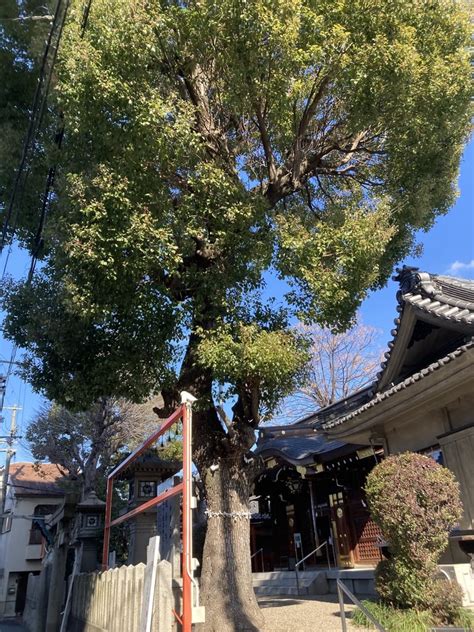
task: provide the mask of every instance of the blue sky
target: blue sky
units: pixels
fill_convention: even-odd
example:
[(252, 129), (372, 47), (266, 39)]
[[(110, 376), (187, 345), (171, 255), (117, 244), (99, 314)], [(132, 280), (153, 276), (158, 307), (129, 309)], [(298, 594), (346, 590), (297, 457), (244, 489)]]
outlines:
[[(423, 244), (423, 254), (418, 258), (408, 258), (402, 263), (419, 267), (422, 271), (474, 279), (474, 138), (465, 149), (461, 165), (460, 176), (458, 184), (459, 196), (456, 203), (448, 214), (439, 218), (434, 226), (428, 233), (420, 232), (417, 240)], [(381, 329), (384, 333), (386, 342), (391, 338), (389, 333), (393, 326), (393, 319), (397, 316), (395, 298), (398, 284), (390, 280), (386, 287), (379, 291), (371, 294), (364, 303), (361, 310), (364, 322)]]
[[(458, 184), (460, 195), (455, 205), (447, 215), (438, 219), (434, 227), (427, 233), (420, 233), (417, 240), (424, 245), (423, 254), (418, 259), (409, 258), (402, 263), (416, 266), (424, 271), (441, 274), (445, 274), (474, 279), (474, 138), (466, 148), (462, 159), (460, 179)], [(391, 338), (390, 331), (393, 327), (393, 319), (397, 316), (395, 295), (398, 288), (396, 282), (390, 281), (386, 287), (379, 291), (371, 294), (362, 305), (361, 312), (364, 323), (380, 329), (380, 345), (383, 346)], [(21, 435), (42, 402), (42, 398), (30, 390), (29, 386), (13, 375), (9, 380), (5, 400), (5, 406), (19, 405), (24, 409), (18, 414), (19, 430)], [(17, 250), (13, 250), (8, 261), (7, 272), (16, 277), (25, 275), (28, 267), (27, 257)], [(32, 458), (28, 451), (26, 443), (23, 439), (17, 447), (17, 460), (28, 460)], [(11, 352), (11, 344), (0, 338), (0, 360), (8, 360)], [(9, 425), (11, 411), (5, 410), (3, 414), (5, 419), (0, 434), (5, 434)], [(0, 260), (1, 271), (5, 265), (6, 251)], [(3, 453), (0, 457), (0, 465), (4, 457)]]

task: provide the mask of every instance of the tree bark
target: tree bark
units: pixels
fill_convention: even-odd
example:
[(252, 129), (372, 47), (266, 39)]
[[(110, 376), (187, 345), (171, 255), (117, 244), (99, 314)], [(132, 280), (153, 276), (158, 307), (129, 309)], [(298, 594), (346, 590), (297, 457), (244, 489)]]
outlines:
[(252, 478), (251, 469), (244, 464), (242, 459), (218, 459), (218, 468), (213, 471), (208, 467), (201, 474), (206, 494), (208, 518), (208, 523), (204, 549), (201, 582), (202, 600), (206, 610), (206, 622), (202, 628), (207, 632), (239, 632), (248, 631), (257, 632), (262, 629), (264, 620), (253, 591), (250, 552), (250, 531), (249, 500)]
[(244, 457), (255, 441), (254, 431), (246, 420), (236, 418), (232, 436), (224, 430), (212, 400), (212, 376), (199, 365), (197, 336), (192, 334), (182, 366), (177, 390), (186, 390), (199, 398), (193, 413), (193, 460), (198, 469), (203, 485), (208, 517), (204, 547), (201, 580), (201, 603), (206, 607), (206, 623), (199, 627), (204, 632), (259, 632), (263, 626), (263, 619), (253, 590), (250, 554), (250, 535), (249, 502), (255, 470), (253, 460), (247, 463)]

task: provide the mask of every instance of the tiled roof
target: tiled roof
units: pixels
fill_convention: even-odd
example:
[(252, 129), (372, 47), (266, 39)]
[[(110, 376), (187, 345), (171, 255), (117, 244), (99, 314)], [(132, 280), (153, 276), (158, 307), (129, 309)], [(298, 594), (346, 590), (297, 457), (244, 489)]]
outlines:
[[(441, 322), (452, 323), (465, 328), (467, 334), (474, 335), (474, 281), (446, 276), (420, 272), (418, 268), (407, 266), (402, 266), (392, 280), (400, 282), (400, 289), (397, 293), (398, 304), (397, 309), (400, 315), (394, 321), (396, 328), (391, 331), (392, 339), (388, 343), (389, 350), (384, 354), (386, 359), (381, 366), (381, 370), (377, 376), (379, 382), (382, 377), (397, 338), (402, 314), (407, 304), (423, 319), (424, 314)], [(374, 391), (378, 385), (374, 384)]]
[(417, 372), (406, 378), (406, 379), (385, 391), (378, 393), (367, 403), (347, 415), (323, 424), (323, 429), (329, 429), (342, 424), (352, 419), (357, 416), (398, 392), (407, 388), (413, 384), (419, 381), (428, 375), (433, 373), (474, 347), (474, 341), (471, 341), (459, 347), (450, 353)]
[[(255, 454), (263, 456), (279, 456), (290, 463), (297, 464), (306, 464), (310, 462), (314, 462), (314, 456), (324, 454), (343, 447), (348, 444), (338, 440), (330, 440), (322, 434), (318, 434), (302, 436), (297, 436), (290, 434), (277, 437), (263, 437), (257, 444)], [(285, 427), (282, 427), (281, 431), (285, 431)]]
[[(417, 309), (445, 320), (463, 323), (474, 326), (474, 281), (457, 279), (448, 276), (434, 275), (425, 272), (411, 271), (408, 283), (404, 282), (404, 276), (408, 276), (407, 272), (402, 269), (394, 279), (401, 280), (401, 296), (398, 301), (409, 303)], [(408, 287), (405, 291), (403, 286)]]
[(11, 484), (14, 488), (16, 495), (27, 496), (33, 495), (40, 496), (64, 496), (64, 491), (58, 483), (66, 478), (66, 474), (57, 464), (41, 464), (25, 462), (18, 462), (10, 465), (10, 480)]
[[(369, 399), (373, 388), (373, 384), (368, 385), (352, 393), (346, 397), (324, 407), (305, 417), (292, 424), (287, 428), (297, 430), (301, 427), (309, 427), (317, 429), (323, 426), (326, 421), (338, 416), (347, 414), (352, 410), (359, 407)], [(279, 427), (262, 426), (262, 430), (266, 433), (270, 432)]]
[[(397, 341), (403, 312), (408, 305), (419, 319), (433, 323), (433, 319), (449, 328), (449, 323), (456, 323), (452, 326), (465, 341), (474, 336), (474, 281), (421, 272), (416, 268), (405, 266), (398, 270), (394, 280), (400, 282), (400, 289), (397, 294), (399, 317), (395, 319), (396, 328), (391, 331), (393, 338), (388, 344), (388, 350), (385, 354), (385, 359), (375, 382), (348, 397), (322, 409), (289, 427), (287, 436), (264, 437), (264, 433), (274, 428), (266, 429), (257, 446), (257, 453), (263, 453), (270, 450), (288, 460), (299, 461), (310, 458), (310, 454), (322, 453), (338, 447), (320, 442), (320, 435), (310, 436), (311, 429), (327, 430), (351, 420), (399, 391), (404, 390), (458, 357), (474, 346), (474, 341), (467, 342), (393, 386), (392, 382), (384, 391), (383, 378), (393, 349)], [(308, 429), (308, 436), (297, 436), (298, 426)]]

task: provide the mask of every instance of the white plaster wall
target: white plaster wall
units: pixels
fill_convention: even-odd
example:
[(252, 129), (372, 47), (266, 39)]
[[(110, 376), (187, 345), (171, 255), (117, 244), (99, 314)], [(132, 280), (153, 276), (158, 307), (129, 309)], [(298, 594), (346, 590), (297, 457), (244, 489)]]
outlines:
[[(14, 594), (7, 594), (9, 587), (16, 587), (17, 573), (25, 571), (29, 572), (42, 570), (41, 560), (26, 560), (25, 555), (29, 540), (33, 514), (36, 506), (42, 504), (56, 504), (57, 500), (50, 497), (15, 497), (11, 495), (7, 498), (6, 505), (7, 510), (13, 509), (13, 516), (11, 530), (0, 535), (0, 566), (3, 570), (3, 576), (0, 580), (0, 614), (15, 614), (14, 610), (16, 595), (16, 589)], [(21, 516), (29, 516), (24, 518)]]
[(425, 407), (409, 411), (405, 415), (396, 417), (385, 424), (385, 434), (388, 445), (388, 452), (393, 453), (399, 453), (405, 451), (419, 451), (438, 443), (438, 437), (443, 434), (468, 425), (474, 423), (474, 383), (471, 391), (466, 388), (450, 394), (444, 400), (438, 399), (435, 406), (429, 407), (429, 401)]
[(472, 424), (474, 421), (474, 383), (472, 383), (470, 391), (466, 391), (463, 395), (449, 402), (447, 408), (452, 426), (453, 430)]
[(438, 443), (437, 436), (447, 431), (445, 417), (442, 411), (438, 410), (426, 410), (420, 414), (403, 419), (391, 421), (386, 428), (386, 438), (388, 445), (388, 451), (392, 454), (407, 451), (419, 451)]

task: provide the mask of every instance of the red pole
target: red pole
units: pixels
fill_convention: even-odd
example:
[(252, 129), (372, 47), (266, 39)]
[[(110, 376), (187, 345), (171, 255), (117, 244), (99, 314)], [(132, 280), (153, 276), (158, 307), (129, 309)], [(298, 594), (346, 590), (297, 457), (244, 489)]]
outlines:
[(102, 568), (105, 572), (108, 568), (108, 558), (109, 554), (110, 534), (110, 527), (112, 508), (113, 484), (113, 478), (109, 477), (107, 481), (106, 500), (105, 520), (104, 533), (103, 547), (102, 558)]
[(191, 578), (192, 558), (192, 509), (191, 505), (192, 491), (192, 453), (191, 444), (192, 426), (191, 407), (189, 403), (182, 404), (183, 426), (183, 482), (184, 486), (183, 493), (183, 545), (182, 568), (183, 596), (182, 632), (191, 632), (192, 628), (192, 582)]

